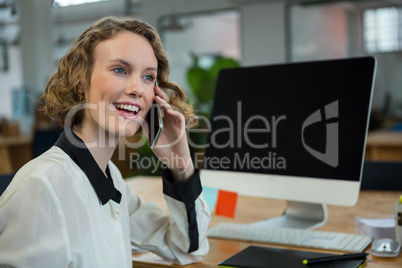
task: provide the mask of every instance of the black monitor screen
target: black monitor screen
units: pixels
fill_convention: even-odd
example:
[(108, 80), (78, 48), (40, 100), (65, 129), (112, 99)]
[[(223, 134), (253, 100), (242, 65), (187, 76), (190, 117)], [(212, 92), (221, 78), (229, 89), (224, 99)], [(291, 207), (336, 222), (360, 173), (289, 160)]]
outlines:
[(219, 74), (210, 124), (210, 131), (203, 164), (205, 169), (251, 172), (295, 176), (359, 181), (362, 163), (372, 95), (373, 78), (376, 64), (373, 57), (297, 63), (229, 69), (223, 70)]

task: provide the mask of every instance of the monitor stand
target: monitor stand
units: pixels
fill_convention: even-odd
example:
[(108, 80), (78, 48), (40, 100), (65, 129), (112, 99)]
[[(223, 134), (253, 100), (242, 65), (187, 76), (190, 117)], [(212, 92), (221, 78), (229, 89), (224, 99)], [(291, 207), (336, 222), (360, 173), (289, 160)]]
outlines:
[(287, 201), (287, 206), (282, 216), (265, 220), (260, 222), (253, 223), (253, 225), (260, 226), (265, 226), (281, 228), (313, 229), (324, 225), (327, 220), (327, 212), (326, 205), (324, 204), (309, 203), (301, 202)]

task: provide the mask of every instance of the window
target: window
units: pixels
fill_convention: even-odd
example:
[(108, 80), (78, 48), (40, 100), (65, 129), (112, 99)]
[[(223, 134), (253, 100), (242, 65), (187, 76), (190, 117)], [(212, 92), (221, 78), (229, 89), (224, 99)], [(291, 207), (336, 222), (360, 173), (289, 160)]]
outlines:
[(402, 8), (398, 7), (386, 7), (384, 8), (378, 8), (365, 10), (363, 15), (364, 35), (364, 40), (365, 50), (370, 53), (379, 52), (389, 52), (402, 50)]
[(53, 3), (54, 6), (57, 7), (63, 7), (67, 6), (83, 4), (97, 2), (106, 1), (108, 0), (54, 0)]

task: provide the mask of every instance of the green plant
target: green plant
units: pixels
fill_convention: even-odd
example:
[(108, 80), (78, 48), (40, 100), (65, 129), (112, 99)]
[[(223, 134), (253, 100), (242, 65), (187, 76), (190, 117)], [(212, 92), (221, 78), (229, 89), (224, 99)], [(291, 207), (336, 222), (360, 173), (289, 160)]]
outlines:
[[(198, 56), (193, 53), (189, 55), (191, 55), (193, 62), (192, 66), (188, 69), (187, 74), (187, 79), (194, 101), (196, 107), (199, 113), (205, 116), (210, 116), (213, 98), (214, 98), (216, 81), (218, 77), (220, 70), (228, 68), (234, 68), (239, 66), (238, 62), (235, 59), (227, 57), (210, 55)], [(204, 57), (208, 57), (212, 63), (207, 65), (201, 63), (201, 59)]]
[[(189, 85), (195, 107), (199, 115), (209, 119), (211, 115), (216, 83), (219, 73), (223, 69), (239, 67), (239, 63), (235, 59), (218, 55), (208, 55), (198, 56), (191, 52), (193, 63), (187, 71), (187, 81)], [(203, 132), (190, 132), (190, 138), (192, 143), (198, 145), (206, 144), (207, 137), (207, 133)], [(206, 129), (207, 127), (205, 120), (199, 120), (199, 123), (196, 129)], [(193, 156), (200, 149), (190, 147)], [(204, 64), (205, 58), (208, 59), (209, 64)]]

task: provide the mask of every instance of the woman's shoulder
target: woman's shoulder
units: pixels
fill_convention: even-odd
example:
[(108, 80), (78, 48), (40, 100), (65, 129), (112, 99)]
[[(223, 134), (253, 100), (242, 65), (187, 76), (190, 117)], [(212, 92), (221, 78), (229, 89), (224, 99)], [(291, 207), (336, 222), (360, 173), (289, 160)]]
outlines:
[(34, 178), (42, 180), (52, 181), (57, 180), (62, 180), (65, 176), (71, 177), (69, 174), (76, 172), (77, 168), (79, 169), (71, 158), (62, 150), (58, 146), (53, 146), (47, 151), (27, 163), (18, 171), (13, 179), (20, 182), (20, 183), (30, 178)]
[[(68, 155), (63, 152), (59, 147), (54, 146), (41, 155), (27, 163), (21, 168), (17, 172), (3, 195), (11, 197), (16, 191), (23, 192), (31, 191), (36, 192), (41, 195), (47, 193), (51, 195), (55, 194), (59, 194), (63, 192), (69, 192), (76, 188), (76, 181), (80, 176), (78, 172), (79, 168)], [(4, 199), (8, 199), (5, 196)]]
[(22, 172), (29, 172), (40, 173), (48, 171), (53, 171), (58, 168), (62, 168), (69, 165), (73, 162), (71, 159), (63, 150), (56, 146), (54, 146), (39, 156), (33, 159), (24, 165), (17, 173)]

